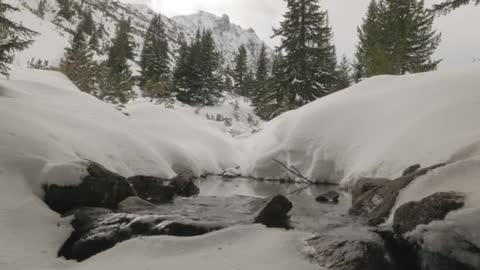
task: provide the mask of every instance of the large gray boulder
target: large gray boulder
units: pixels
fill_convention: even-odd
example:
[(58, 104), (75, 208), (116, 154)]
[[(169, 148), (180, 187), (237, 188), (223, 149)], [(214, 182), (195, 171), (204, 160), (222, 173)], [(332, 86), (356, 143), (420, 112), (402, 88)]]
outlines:
[(53, 210), (62, 214), (74, 209), (84, 207), (98, 207), (114, 209), (118, 203), (131, 196), (135, 196), (136, 192), (124, 177), (117, 174), (94, 162), (90, 162), (87, 167), (88, 176), (82, 179), (80, 184), (76, 186), (47, 185), (43, 187), (45, 192), (44, 199), (47, 205)]
[(396, 270), (389, 257), (388, 252), (381, 238), (374, 234), (361, 228), (356, 229), (360, 232), (355, 232), (352, 229), (346, 230), (339, 228), (330, 231), (325, 231), (318, 235), (306, 241), (309, 248), (309, 255), (313, 261), (325, 269), (334, 270)]
[(280, 195), (277, 195), (267, 203), (265, 207), (261, 210), (255, 219), (255, 223), (259, 223), (271, 228), (283, 228), (290, 229), (289, 219), (290, 220), (288, 213), (293, 208), (293, 204), (284, 196)]
[(195, 178), (194, 176), (186, 175), (178, 175), (178, 176), (174, 178), (170, 181), (169, 186), (173, 187), (176, 194), (182, 197), (190, 197), (198, 195), (200, 193), (200, 189), (195, 185), (193, 181)]
[(366, 218), (369, 225), (376, 226), (384, 222), (389, 215), (397, 199), (399, 192), (413, 181), (419, 177), (426, 174), (431, 171), (446, 165), (447, 164), (439, 164), (427, 168), (419, 169), (411, 173), (389, 182), (375, 186), (368, 191), (359, 196), (354, 202), (349, 212), (352, 215)]
[(353, 204), (364, 194), (371, 190), (384, 186), (392, 181), (391, 179), (379, 178), (361, 178), (356, 182), (351, 191), (352, 199), (352, 204)]
[(412, 231), (419, 225), (425, 225), (438, 220), (443, 220), (449, 212), (463, 208), (465, 201), (465, 195), (460, 193), (452, 192), (440, 192), (432, 195), (417, 202), (411, 202), (401, 205), (395, 212), (393, 226), (395, 233), (402, 234)]

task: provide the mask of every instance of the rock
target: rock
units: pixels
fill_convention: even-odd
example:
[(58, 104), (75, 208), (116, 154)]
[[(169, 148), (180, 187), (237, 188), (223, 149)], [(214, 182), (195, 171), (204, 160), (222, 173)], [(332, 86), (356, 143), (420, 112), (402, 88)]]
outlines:
[(144, 200), (138, 197), (129, 197), (123, 201), (118, 204), (117, 211), (124, 213), (133, 213), (137, 211), (141, 211), (149, 209), (152, 209), (156, 207), (156, 205), (147, 201)]
[(453, 211), (463, 207), (465, 202), (465, 196), (466, 195), (454, 192), (443, 192), (439, 193), (436, 193), (418, 202), (411, 202), (404, 204), (397, 209), (394, 215), (394, 220), (393, 227), (396, 234), (404, 234), (413, 230), (419, 225), (425, 225), (437, 220), (443, 220), (450, 211)]
[(157, 226), (151, 233), (153, 235), (166, 235), (182, 237), (190, 237), (202, 235), (215, 231), (223, 229), (224, 227), (220, 225), (213, 225), (197, 223), (189, 223), (174, 221), (165, 221)]
[(413, 165), (406, 169), (402, 174), (402, 176), (405, 176), (413, 173), (417, 171), (421, 168), (421, 165), (417, 164), (415, 165)]
[(228, 178), (236, 178), (241, 176), (240, 169), (240, 167), (235, 167), (237, 168), (230, 168), (224, 171), (224, 173), (222, 175), (223, 177)]
[(391, 179), (375, 178), (360, 178), (354, 185), (351, 192), (352, 196), (352, 204), (354, 204), (362, 195), (371, 190), (385, 185), (391, 182), (392, 181)]
[(263, 208), (255, 219), (255, 223), (259, 223), (272, 228), (283, 228), (290, 229), (288, 212), (293, 208), (293, 204), (284, 196), (280, 195), (276, 195), (272, 200), (268, 202), (266, 206)]
[(131, 196), (135, 196), (136, 192), (127, 181), (124, 177), (110, 171), (95, 162), (90, 162), (87, 168), (88, 174), (81, 182), (79, 186), (64, 186), (52, 185), (44, 186), (45, 195), (44, 199), (47, 205), (53, 210), (62, 214), (74, 209), (84, 207), (98, 207), (114, 209), (119, 202)]
[(158, 204), (167, 203), (172, 201), (175, 195), (175, 189), (171, 186), (164, 185), (164, 180), (155, 177), (143, 176), (135, 176), (127, 179), (136, 191), (139, 197), (143, 199), (152, 203)]
[(447, 164), (439, 164), (426, 168), (420, 169), (415, 172), (399, 178), (388, 183), (373, 188), (362, 195), (354, 202), (349, 212), (352, 215), (366, 218), (370, 226), (376, 226), (384, 222), (389, 215), (391, 210), (395, 204), (397, 198), (400, 191), (417, 178), (428, 173), (429, 172)]
[(179, 175), (171, 180), (169, 184), (169, 186), (173, 187), (175, 191), (176, 194), (183, 197), (189, 197), (198, 195), (200, 193), (200, 189), (193, 183), (194, 178), (193, 176)]
[(332, 232), (327, 232), (307, 240), (307, 244), (309, 247), (309, 254), (313, 261), (325, 269), (334, 270), (392, 270), (396, 269), (390, 260), (388, 253), (382, 240), (377, 236), (367, 231), (362, 233), (362, 237), (360, 238), (345, 231)]
[(337, 204), (339, 201), (340, 194), (338, 192), (334, 191), (330, 191), (318, 196), (316, 199), (317, 202), (324, 203), (330, 203)]

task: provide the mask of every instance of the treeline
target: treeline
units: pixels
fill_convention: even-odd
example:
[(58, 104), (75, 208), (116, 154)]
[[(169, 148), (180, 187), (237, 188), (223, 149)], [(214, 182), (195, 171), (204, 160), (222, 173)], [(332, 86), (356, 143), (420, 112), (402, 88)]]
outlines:
[[(451, 0), (435, 5), (433, 10), (427, 9), (423, 0), (371, 0), (367, 13), (362, 24), (358, 29), (359, 41), (353, 64), (345, 57), (338, 61), (332, 40), (333, 32), (328, 20), (328, 13), (322, 10), (317, 0), (287, 0), (287, 9), (280, 27), (274, 31), (274, 36), (280, 38), (280, 44), (276, 49), (274, 55), (270, 55), (268, 48), (263, 45), (258, 56), (252, 59), (244, 45), (240, 46), (233, 67), (223, 68), (223, 56), (217, 51), (211, 31), (201, 29), (189, 43), (182, 36), (175, 42), (181, 44), (176, 52), (171, 48), (164, 24), (160, 15), (154, 16), (144, 36), (144, 46), (139, 57), (135, 56), (131, 22), (127, 20), (119, 20), (114, 38), (107, 47), (99, 45), (105, 34), (104, 26), (95, 24), (91, 10), (84, 8), (83, 1), (57, 0), (60, 7), (57, 16), (68, 20), (79, 14), (82, 19), (72, 36), (71, 45), (66, 51), (59, 68), (82, 90), (114, 104), (124, 104), (135, 96), (133, 89), (137, 86), (141, 88), (145, 96), (154, 99), (177, 99), (190, 105), (201, 106), (216, 104), (224, 91), (230, 91), (251, 99), (259, 115), (265, 119), (270, 119), (285, 111), (297, 108), (371, 76), (382, 74), (402, 74), (435, 70), (440, 61), (431, 57), (440, 43), (440, 34), (433, 29), (435, 12), (445, 13), (468, 3), (480, 4), (480, 0)], [(0, 74), (8, 75), (8, 63), (12, 61), (14, 52), (29, 46), (35, 33), (5, 18), (4, 11), (16, 9), (0, 0), (0, 35), (2, 39), (0, 46)], [(40, 0), (36, 14), (44, 17), (47, 0)], [(140, 76), (133, 76), (130, 66), (138, 59)], [(30, 64), (41, 68), (46, 64), (39, 60)]]

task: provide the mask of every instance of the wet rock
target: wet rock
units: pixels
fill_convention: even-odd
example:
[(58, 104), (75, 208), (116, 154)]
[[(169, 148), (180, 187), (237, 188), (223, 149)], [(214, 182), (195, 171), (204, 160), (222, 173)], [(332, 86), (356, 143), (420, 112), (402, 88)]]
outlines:
[(142, 199), (138, 197), (129, 197), (123, 201), (118, 204), (117, 211), (124, 213), (132, 213), (137, 211), (141, 211), (155, 208), (157, 206), (154, 204), (149, 202)]
[(340, 195), (338, 192), (334, 191), (330, 191), (316, 197), (316, 201), (322, 203), (330, 203), (335, 204), (339, 203), (339, 199)]
[(125, 178), (108, 170), (102, 166), (94, 162), (90, 162), (87, 168), (88, 176), (85, 177), (78, 186), (64, 186), (52, 185), (44, 186), (45, 195), (44, 199), (47, 205), (53, 210), (60, 213), (65, 213), (76, 208), (87, 207), (98, 207), (114, 209), (119, 202), (131, 196), (135, 196), (136, 192), (131, 186)]
[(392, 181), (391, 179), (377, 178), (362, 178), (357, 181), (353, 187), (351, 192), (352, 196), (352, 204), (353, 204), (364, 194), (373, 189), (381, 187), (391, 182)]
[(157, 204), (167, 203), (172, 201), (175, 195), (175, 188), (171, 186), (164, 185), (164, 180), (155, 177), (145, 176), (135, 176), (127, 179), (136, 191), (139, 197), (143, 199), (152, 203)]
[(414, 165), (413, 165), (403, 171), (402, 176), (404, 176), (414, 173), (420, 169), (421, 167), (421, 165), (418, 164)]
[(192, 223), (173, 221), (165, 221), (157, 226), (151, 233), (153, 235), (166, 235), (182, 237), (190, 237), (202, 235), (215, 231), (220, 230), (226, 228), (221, 225), (217, 225), (197, 223)]
[(436, 193), (418, 202), (409, 202), (399, 207), (394, 214), (394, 221), (393, 226), (395, 233), (402, 234), (412, 231), (419, 225), (425, 224), (425, 225), (437, 220), (443, 220), (449, 212), (462, 208), (465, 202), (465, 196), (466, 195), (454, 192), (443, 192), (439, 193)]
[(267, 205), (263, 208), (255, 219), (255, 223), (259, 223), (272, 228), (284, 228), (288, 229), (290, 228), (288, 212), (293, 208), (293, 204), (284, 196), (280, 195), (276, 195), (272, 200), (267, 203)]
[(390, 182), (373, 188), (362, 195), (354, 202), (349, 212), (352, 215), (367, 218), (369, 225), (376, 226), (384, 222), (389, 215), (391, 210), (395, 204), (397, 198), (400, 191), (420, 176), (424, 175), (433, 170), (446, 165), (447, 164), (440, 164), (426, 168), (420, 169), (415, 172), (399, 178)]
[(352, 235), (348, 232), (344, 231), (334, 231), (325, 233), (307, 240), (307, 244), (310, 248), (310, 256), (314, 262), (327, 269), (332, 270), (392, 270), (396, 269), (390, 260), (388, 253), (382, 240), (377, 236), (367, 231), (362, 232), (362, 238), (357, 235)]
[(193, 183), (194, 178), (193, 176), (183, 175), (179, 175), (171, 180), (169, 184), (169, 186), (173, 187), (175, 191), (176, 194), (183, 197), (189, 197), (198, 195), (200, 193), (200, 189)]

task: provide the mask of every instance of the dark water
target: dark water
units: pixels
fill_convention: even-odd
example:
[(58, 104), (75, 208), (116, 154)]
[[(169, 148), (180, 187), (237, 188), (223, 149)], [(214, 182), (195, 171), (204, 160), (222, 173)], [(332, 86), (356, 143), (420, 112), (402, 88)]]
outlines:
[[(308, 188), (297, 195), (293, 195), (288, 197), (292, 202), (294, 206), (291, 212), (292, 225), (299, 230), (314, 231), (321, 231), (325, 229), (339, 226), (343, 226), (350, 221), (347, 214), (349, 208), (351, 204), (351, 199), (349, 195), (340, 191), (337, 186), (317, 185)], [(221, 204), (213, 211), (220, 211), (221, 216), (228, 212), (243, 211), (243, 214), (251, 210), (255, 209), (255, 202), (250, 198), (258, 198), (267, 199), (279, 194), (285, 195), (305, 185), (301, 184), (270, 182), (260, 181), (250, 179), (238, 178), (225, 178), (217, 176), (212, 176), (205, 179), (200, 179), (195, 182), (201, 189), (200, 197), (211, 198), (206, 200), (213, 204), (216, 203), (214, 198), (219, 198), (222, 202), (226, 198), (228, 203)], [(321, 204), (315, 201), (316, 196), (332, 190), (334, 190), (340, 193), (340, 200), (339, 204)], [(240, 207), (240, 205), (249, 205), (249, 201), (252, 207)], [(180, 208), (185, 209), (184, 204)]]

